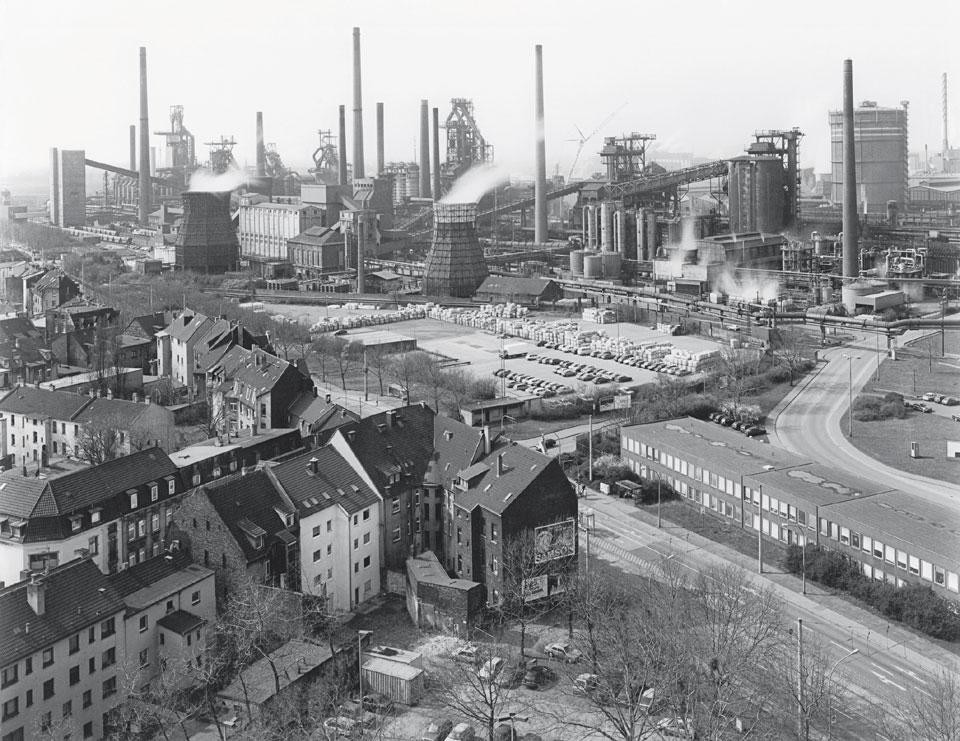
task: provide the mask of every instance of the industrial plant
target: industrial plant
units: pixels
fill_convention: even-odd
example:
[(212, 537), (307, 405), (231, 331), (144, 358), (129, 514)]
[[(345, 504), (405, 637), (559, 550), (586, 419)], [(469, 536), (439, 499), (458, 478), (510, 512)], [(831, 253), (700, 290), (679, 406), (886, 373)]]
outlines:
[[(287, 166), (265, 133), (272, 122), (262, 111), (251, 112), (256, 146), (256, 165), (242, 169), (234, 159), (235, 135), (218, 134), (199, 146), (182, 105), (171, 103), (160, 150), (151, 145), (146, 48), (139, 49), (140, 127), (130, 126), (130, 160), (126, 167), (89, 158), (84, 150), (51, 149), (49, 207), (44, 222), (80, 235), (99, 234), (107, 241), (132, 242), (165, 270), (250, 276), (262, 290), (304, 294), (343, 293), (374, 297), (383, 280), (366, 281), (367, 274), (384, 274), (395, 295), (410, 301), (470, 301), (488, 275), (555, 281), (565, 297), (687, 312), (708, 305), (744, 305), (763, 317), (809, 312), (858, 314), (878, 304), (868, 297), (880, 294), (885, 308), (946, 294), (960, 272), (960, 155), (948, 140), (948, 80), (943, 74), (943, 145), (939, 155), (910, 155), (908, 101), (893, 105), (854, 98), (852, 60), (843, 63), (843, 109), (823, 113), (831, 144), (831, 170), (820, 176), (800, 166), (804, 132), (797, 128), (744, 131), (744, 150), (718, 159), (678, 158), (656, 149), (657, 133), (598, 131), (601, 169), (587, 178), (548, 173), (544, 122), (549, 110), (542, 83), (550, 67), (539, 44), (534, 50), (532, 179), (495, 178), (467, 198), (457, 194), (457, 184), (496, 164), (495, 145), (480, 130), (484, 112), (470, 97), (453, 97), (446, 108), (420, 99), (418, 120), (402, 122), (419, 132), (413, 156), (388, 156), (384, 144), (390, 111), (376, 103), (376, 169), (365, 168), (360, 28), (352, 33), (352, 126), (347, 130), (347, 103), (338, 106), (336, 121), (321, 121), (311, 167), (303, 172)], [(103, 172), (103, 189), (89, 194), (85, 186), (88, 168)], [(581, 134), (577, 159), (590, 139)], [(203, 163), (198, 146), (209, 148)]]

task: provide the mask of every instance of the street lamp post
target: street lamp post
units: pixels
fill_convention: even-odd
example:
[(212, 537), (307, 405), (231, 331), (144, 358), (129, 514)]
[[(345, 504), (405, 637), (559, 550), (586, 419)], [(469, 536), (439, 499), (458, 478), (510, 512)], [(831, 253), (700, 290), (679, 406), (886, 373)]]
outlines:
[(802, 566), (802, 594), (806, 596), (806, 578), (805, 555), (805, 543), (806, 539), (802, 529), (799, 525), (795, 531), (798, 539), (798, 544), (801, 548)]
[(648, 474), (650, 474), (657, 476), (657, 528), (662, 529), (662, 517), (661, 513), (662, 501), (662, 476), (660, 472), (648, 466), (642, 466), (641, 471), (641, 476), (646, 479)]
[[(802, 618), (797, 618), (797, 726), (798, 738), (804, 741), (809, 740), (809, 724), (806, 717), (807, 711), (804, 705), (804, 678), (802, 634), (803, 624)], [(825, 675), (824, 686), (828, 683), (841, 663), (859, 652), (858, 648), (854, 648), (837, 660)]]

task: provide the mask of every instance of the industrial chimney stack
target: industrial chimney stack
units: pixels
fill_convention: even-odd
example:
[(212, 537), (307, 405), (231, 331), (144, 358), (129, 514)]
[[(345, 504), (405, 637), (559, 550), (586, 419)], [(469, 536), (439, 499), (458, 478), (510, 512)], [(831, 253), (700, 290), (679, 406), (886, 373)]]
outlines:
[(339, 105), (339, 133), (338, 152), (339, 160), (338, 164), (339, 176), (339, 185), (348, 185), (347, 172), (346, 134), (345, 111), (345, 105)]
[(359, 27), (353, 27), (353, 34), (354, 104), (354, 130), (353, 153), (353, 176), (355, 180), (364, 177), (363, 130), (362, 113), (361, 76), (360, 45), (360, 31)]
[(266, 171), (266, 160), (264, 140), (263, 121), (263, 114), (259, 110), (256, 114), (256, 175), (259, 179), (265, 177)]
[(948, 125), (948, 88), (947, 73), (944, 72), (942, 78), (943, 117), (943, 131), (942, 154), (942, 168), (944, 172), (949, 172), (948, 166), (950, 155)]
[(441, 200), (442, 194), (440, 168), (439, 124), (439, 111), (437, 107), (432, 107), (432, 114), (433, 142), (432, 156), (433, 184), (433, 193), (435, 200)]
[(541, 243), (548, 242), (546, 190), (546, 180), (544, 114), (543, 78), (542, 55), (542, 46), (538, 44), (535, 48), (535, 82), (536, 90), (535, 113), (536, 119), (535, 123), (536, 133), (535, 194), (535, 242)]
[(420, 167), (419, 173), (420, 179), (420, 197), (425, 198), (430, 198), (432, 194), (430, 182), (429, 129), (429, 109), (427, 100), (421, 100), (420, 119), (420, 153), (419, 151)]
[(138, 221), (141, 226), (147, 226), (151, 205), (150, 156), (149, 135), (146, 51), (146, 47), (140, 47), (139, 51), (140, 59), (140, 146), (139, 179), (139, 198)]
[(379, 101), (376, 105), (377, 146), (377, 167), (376, 176), (383, 174), (385, 167), (384, 136), (384, 104)]
[(859, 276), (858, 263), (858, 216), (854, 118), (853, 79), (852, 60), (846, 59), (843, 64), (843, 121), (842, 136), (843, 158), (843, 185), (842, 220), (843, 232), (842, 251), (843, 277), (848, 278), (855, 278)]
[(137, 170), (137, 157), (136, 134), (136, 126), (132, 123), (129, 128), (129, 152), (130, 150), (129, 159), (129, 169), (135, 173)]

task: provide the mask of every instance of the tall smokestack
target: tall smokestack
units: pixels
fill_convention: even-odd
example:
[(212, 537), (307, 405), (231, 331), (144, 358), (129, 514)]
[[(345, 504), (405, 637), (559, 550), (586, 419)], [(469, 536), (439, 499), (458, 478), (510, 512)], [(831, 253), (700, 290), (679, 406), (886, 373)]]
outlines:
[(429, 113), (427, 100), (421, 100), (420, 121), (420, 169), (419, 173), (420, 177), (420, 197), (429, 199), (432, 195), (430, 180), (429, 131)]
[(440, 157), (439, 134), (439, 112), (437, 107), (432, 107), (432, 114), (433, 142), (432, 157), (434, 199), (439, 200), (442, 196), (442, 192), (440, 174)]
[(131, 124), (129, 128), (129, 163), (129, 169), (135, 173), (137, 170), (137, 156), (136, 133), (136, 125)]
[(376, 105), (377, 148), (377, 170), (376, 174), (379, 175), (383, 173), (385, 168), (384, 139), (384, 104), (379, 101)]
[(365, 266), (364, 262), (366, 250), (366, 212), (362, 210), (356, 212), (357, 259), (357, 293), (361, 294), (365, 293)]
[(543, 76), (542, 55), (542, 46), (538, 44), (535, 48), (535, 85), (536, 89), (535, 112), (536, 143), (535, 182), (535, 240), (538, 244), (548, 241), (547, 217), (545, 152)]
[(948, 171), (948, 164), (950, 152), (949, 144), (948, 123), (948, 88), (947, 73), (944, 72), (942, 78), (943, 131), (942, 154), (942, 164), (944, 173)]
[(143, 226), (147, 225), (151, 206), (150, 155), (149, 136), (146, 52), (146, 47), (140, 47), (139, 51), (140, 59), (140, 144), (139, 189), (139, 205), (138, 216), (139, 224)]
[(339, 161), (338, 165), (339, 175), (339, 185), (348, 185), (347, 174), (346, 132), (345, 111), (345, 105), (339, 105), (339, 140), (338, 147)]
[(259, 179), (265, 177), (266, 165), (263, 124), (263, 114), (259, 110), (256, 114), (256, 174)]
[(842, 207), (843, 245), (843, 277), (854, 278), (858, 276), (858, 216), (854, 121), (853, 76), (852, 60), (846, 59), (843, 64), (843, 124), (842, 135), (843, 157), (843, 200)]
[(353, 27), (353, 49), (354, 83), (353, 95), (354, 115), (353, 167), (353, 174), (355, 179), (364, 177), (363, 129), (362, 114), (360, 43), (360, 31), (359, 27)]

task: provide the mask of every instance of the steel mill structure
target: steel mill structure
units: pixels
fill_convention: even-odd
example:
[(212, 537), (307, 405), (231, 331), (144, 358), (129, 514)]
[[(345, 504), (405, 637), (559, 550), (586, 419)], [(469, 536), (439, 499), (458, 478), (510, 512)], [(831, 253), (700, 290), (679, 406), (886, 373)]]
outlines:
[(424, 267), (423, 294), (433, 296), (472, 297), (475, 291), (489, 274), (477, 233), (476, 224), (476, 203), (449, 203), (437, 202), (434, 206), (434, 231), (433, 240)]

